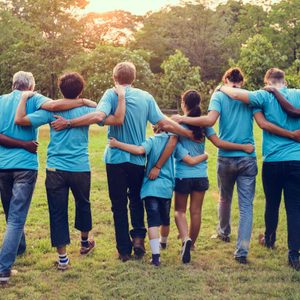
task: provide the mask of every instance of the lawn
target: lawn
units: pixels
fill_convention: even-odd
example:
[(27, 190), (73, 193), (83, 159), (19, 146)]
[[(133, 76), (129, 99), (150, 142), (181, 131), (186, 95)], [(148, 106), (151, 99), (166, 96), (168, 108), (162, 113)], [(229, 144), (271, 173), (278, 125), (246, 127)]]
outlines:
[[(102, 157), (106, 141), (106, 128), (92, 127), (90, 131), (90, 157), (92, 168), (92, 187), (91, 196), (93, 220), (93, 234), (97, 243), (95, 251), (89, 257), (79, 257), (79, 235), (73, 227), (74, 221), (74, 200), (70, 197), (70, 226), (72, 242), (68, 249), (68, 253), (71, 260), (71, 269), (65, 272), (58, 272), (53, 265), (56, 259), (55, 250), (50, 246), (48, 211), (44, 184), (45, 176), (46, 149), (50, 132), (46, 126), (40, 130), (39, 142), (40, 168), (38, 180), (26, 226), (26, 230), (28, 249), (25, 255), (17, 259), (15, 267), (19, 272), (11, 280), (8, 286), (1, 289), (0, 299), (171, 299), (300, 299), (300, 272), (294, 272), (287, 265), (287, 251), (286, 220), (283, 204), (281, 210), (277, 246), (275, 250), (267, 250), (258, 245), (257, 237), (264, 229), (264, 198), (260, 174), (261, 166), (261, 131), (255, 127), (259, 170), (254, 208), (253, 235), (249, 257), (250, 265), (238, 265), (233, 259), (233, 255), (237, 233), (238, 215), (237, 198), (235, 193), (232, 210), (232, 242), (226, 243), (210, 239), (217, 225), (217, 213), (218, 193), (216, 179), (216, 149), (207, 141), (207, 150), (209, 157), (209, 170), (210, 188), (206, 195), (203, 209), (202, 226), (196, 249), (192, 254), (192, 264), (184, 265), (179, 261), (180, 243), (177, 239), (177, 229), (172, 218), (171, 231), (168, 249), (162, 253), (162, 264), (159, 269), (148, 264), (151, 256), (148, 240), (146, 244), (147, 254), (143, 260), (139, 261), (132, 260), (125, 263), (119, 261), (116, 254), (113, 223), (108, 194), (105, 170)], [(1, 239), (5, 228), (4, 215), (1, 210)]]

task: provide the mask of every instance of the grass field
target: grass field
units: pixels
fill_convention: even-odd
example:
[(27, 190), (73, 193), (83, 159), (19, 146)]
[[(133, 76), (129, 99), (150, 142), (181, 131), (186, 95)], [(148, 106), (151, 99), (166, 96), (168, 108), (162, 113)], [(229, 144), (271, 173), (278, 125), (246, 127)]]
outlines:
[[(40, 168), (38, 180), (26, 226), (28, 250), (24, 256), (17, 259), (15, 267), (19, 272), (16, 276), (11, 278), (9, 285), (0, 291), (0, 299), (149, 299), (300, 299), (300, 272), (294, 272), (287, 265), (286, 218), (282, 204), (276, 251), (270, 251), (259, 246), (257, 240), (258, 234), (264, 231), (264, 198), (261, 181), (260, 170), (258, 175), (254, 211), (253, 235), (249, 257), (250, 265), (238, 265), (233, 259), (237, 230), (238, 217), (237, 198), (235, 194), (232, 211), (232, 242), (228, 243), (209, 239), (217, 226), (217, 213), (218, 193), (216, 181), (216, 149), (207, 141), (207, 150), (209, 157), (209, 177), (211, 186), (205, 197), (200, 237), (197, 242), (197, 249), (192, 254), (192, 264), (182, 265), (179, 255), (180, 243), (177, 239), (177, 230), (172, 218), (169, 248), (162, 253), (162, 264), (160, 268), (149, 266), (150, 254), (149, 244), (147, 240), (147, 254), (141, 262), (133, 260), (125, 263), (119, 261), (116, 254), (113, 223), (107, 189), (106, 176), (102, 156), (106, 141), (106, 128), (92, 127), (90, 131), (90, 157), (92, 168), (92, 186), (91, 197), (94, 228), (93, 233), (98, 247), (89, 257), (79, 257), (79, 235), (73, 227), (74, 221), (74, 201), (70, 196), (70, 224), (72, 242), (68, 250), (72, 265), (71, 269), (65, 272), (58, 272), (53, 265), (56, 258), (55, 250), (50, 246), (48, 211), (44, 183), (46, 154), (49, 132), (46, 126), (40, 131)], [(261, 169), (261, 132), (255, 127), (259, 170)], [(1, 211), (0, 221), (1, 225), (1, 238), (5, 228), (4, 215)]]

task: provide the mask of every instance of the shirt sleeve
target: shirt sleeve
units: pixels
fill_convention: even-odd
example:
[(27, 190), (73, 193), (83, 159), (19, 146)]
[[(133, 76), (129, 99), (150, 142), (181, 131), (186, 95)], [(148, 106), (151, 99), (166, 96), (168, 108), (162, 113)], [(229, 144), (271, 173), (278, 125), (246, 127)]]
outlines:
[(49, 101), (53, 101), (52, 100), (40, 94), (35, 94), (33, 97), (34, 104), (35, 106), (35, 110), (39, 110), (43, 104)]
[(180, 142), (178, 142), (175, 149), (174, 154), (175, 159), (179, 161), (183, 160), (183, 158), (187, 156), (188, 154), (189, 156), (189, 151), (185, 148), (184, 148)]
[(106, 114), (106, 116), (110, 115), (112, 112), (112, 101), (113, 97), (112, 93), (115, 93), (110, 89), (105, 92), (96, 108), (97, 111), (100, 111)]
[(212, 135), (216, 134), (215, 130), (211, 127), (206, 127), (205, 130), (205, 136), (208, 137), (212, 136)]
[(208, 111), (212, 111), (213, 110), (219, 112), (217, 113), (221, 113), (221, 92), (217, 92), (212, 95), (212, 96), (209, 104)]
[(147, 156), (150, 152), (153, 146), (153, 137), (148, 138), (145, 142), (143, 142), (141, 146), (145, 149), (145, 152)]
[(161, 120), (165, 118), (164, 114), (162, 113), (155, 100), (153, 97), (154, 96), (149, 95), (148, 108), (148, 120), (151, 124), (155, 125), (156, 124)]
[(53, 119), (52, 113), (48, 111), (41, 109), (42, 110), (38, 110), (35, 112), (27, 115), (30, 121), (32, 126), (34, 127), (38, 127), (45, 124), (50, 123)]
[(249, 92), (249, 96), (250, 104), (251, 107), (259, 108), (263, 108), (265, 101), (268, 96), (268, 92), (267, 91), (259, 90), (257, 91)]

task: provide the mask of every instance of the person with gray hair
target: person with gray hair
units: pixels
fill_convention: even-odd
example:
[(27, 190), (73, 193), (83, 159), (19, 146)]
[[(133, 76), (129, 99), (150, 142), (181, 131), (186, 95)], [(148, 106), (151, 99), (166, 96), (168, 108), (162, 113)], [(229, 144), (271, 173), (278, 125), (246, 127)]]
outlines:
[[(13, 75), (12, 93), (0, 96), (0, 191), (2, 203), (6, 217), (7, 224), (0, 254), (0, 282), (4, 283), (9, 281), (11, 273), (11, 268), (18, 254), (24, 253), (26, 248), (25, 237), (23, 231), (34, 188), (37, 176), (38, 162), (36, 151), (36, 143), (32, 142), (37, 140), (37, 129), (30, 127), (24, 127), (15, 124), (15, 113), (23, 92), (28, 91), (33, 91), (35, 87), (35, 81), (32, 73), (20, 71)], [(41, 108), (50, 111), (66, 110), (91, 103), (84, 99), (72, 100), (58, 100), (54, 101), (40, 94), (36, 93), (27, 101), (26, 110), (29, 113), (33, 113)], [(32, 151), (26, 151), (24, 145), (29, 142), (35, 143), (29, 147)]]

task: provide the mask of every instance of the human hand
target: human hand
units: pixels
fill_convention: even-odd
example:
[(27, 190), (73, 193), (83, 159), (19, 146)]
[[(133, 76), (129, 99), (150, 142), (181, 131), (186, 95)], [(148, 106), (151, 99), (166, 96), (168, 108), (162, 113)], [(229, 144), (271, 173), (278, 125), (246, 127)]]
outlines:
[(249, 154), (252, 154), (250, 153), (254, 152), (255, 148), (252, 144), (246, 144), (244, 145), (243, 146), (243, 151)]
[(300, 142), (300, 130), (296, 130), (292, 132), (292, 136), (293, 140), (298, 141), (296, 142)]
[(109, 147), (113, 148), (117, 147), (118, 140), (117, 140), (114, 138), (110, 138), (109, 143)]
[(178, 123), (182, 123), (183, 119), (183, 116), (182, 116), (178, 114), (176, 115), (172, 115), (171, 118), (172, 120)]
[(37, 142), (33, 140), (31, 141), (24, 141), (23, 144), (24, 142), (23, 148), (27, 151), (31, 153), (37, 153), (38, 145), (39, 145), (38, 142)]
[(117, 83), (115, 83), (115, 85), (114, 90), (116, 94), (122, 98), (125, 98), (125, 88), (124, 86)]
[(264, 86), (263, 89), (264, 90), (270, 93), (274, 93), (276, 90), (276, 88), (272, 86), (268, 85), (266, 86)]
[(32, 91), (23, 91), (22, 93), (22, 97), (21, 95), (22, 99), (23, 99), (27, 101), (29, 98), (36, 94), (36, 92)]
[(159, 176), (160, 170), (158, 167), (154, 166), (151, 170), (148, 175), (148, 177), (150, 180), (154, 180)]
[(95, 108), (97, 107), (97, 103), (89, 99), (84, 98), (82, 99), (83, 101), (84, 106)]
[(56, 120), (51, 122), (51, 126), (54, 130), (59, 131), (63, 130), (63, 129), (67, 128), (70, 121), (58, 115), (54, 115), (54, 116), (56, 119)]

